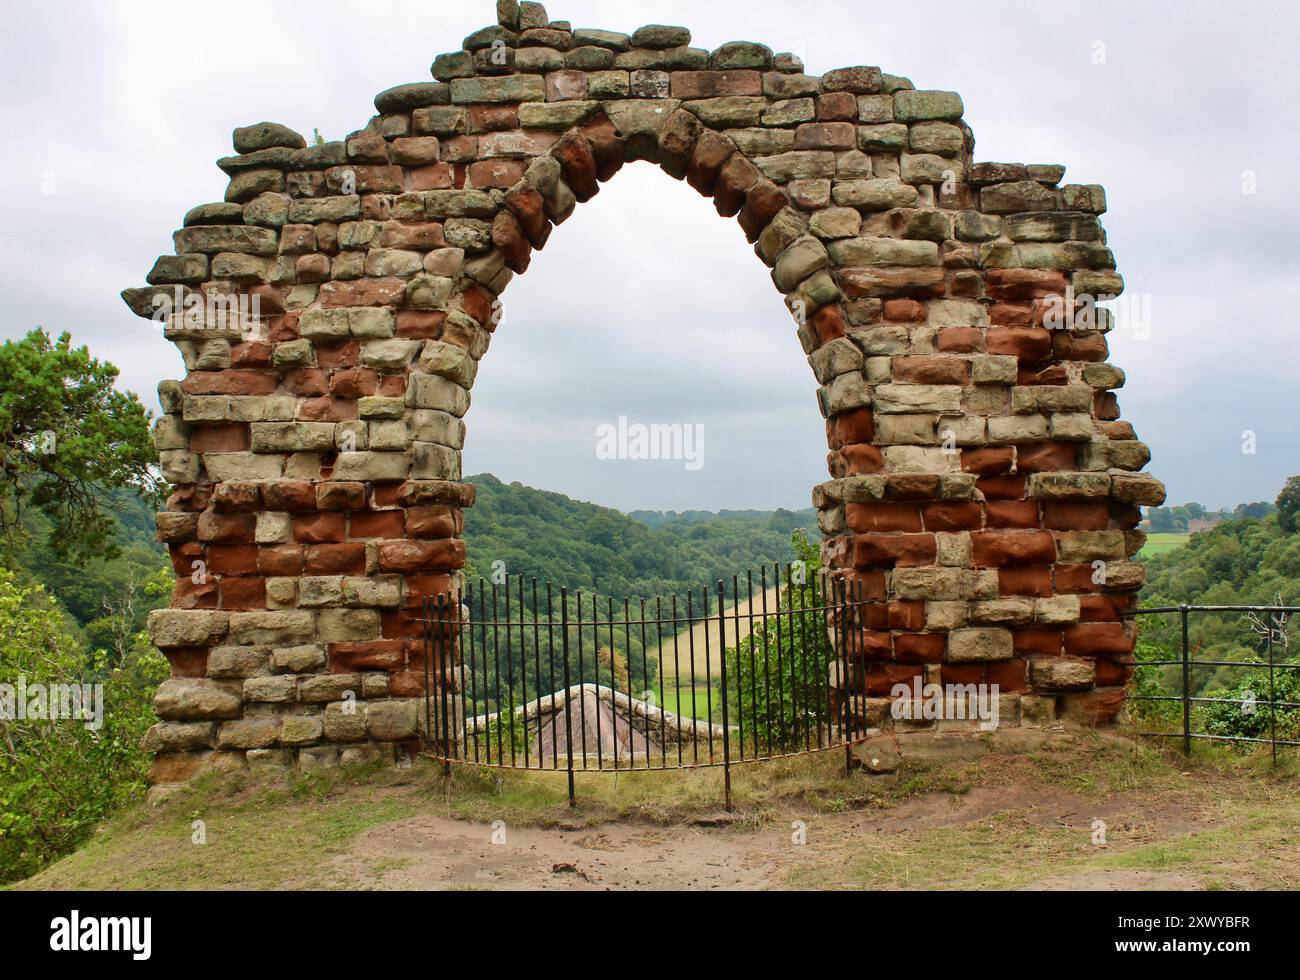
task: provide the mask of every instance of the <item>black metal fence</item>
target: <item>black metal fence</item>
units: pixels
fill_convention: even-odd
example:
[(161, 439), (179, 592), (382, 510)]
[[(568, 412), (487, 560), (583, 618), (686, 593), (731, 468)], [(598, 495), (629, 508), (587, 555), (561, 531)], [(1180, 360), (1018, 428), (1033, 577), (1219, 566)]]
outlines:
[[(1279, 694), (1279, 687), (1292, 691), (1300, 663), (1289, 658), (1289, 620), (1300, 607), (1243, 605), (1237, 606), (1182, 605), (1131, 610), (1126, 616), (1176, 616), (1178, 656), (1168, 659), (1138, 658), (1134, 669), (1139, 672), (1153, 670), (1176, 677), (1178, 693), (1144, 694), (1143, 676), (1139, 675), (1129, 701), (1176, 707), (1174, 722), (1181, 722), (1178, 730), (1138, 732), (1143, 737), (1181, 739), (1183, 753), (1190, 756), (1193, 740), (1270, 745), (1275, 765), (1279, 746), (1300, 747), (1295, 723), (1290, 722), (1292, 710), (1300, 708), (1300, 703)], [(1197, 658), (1191, 639), (1191, 618), (1193, 614), (1244, 614), (1250, 618), (1244, 624), (1239, 620), (1229, 628), (1250, 633), (1252, 641), (1242, 645), (1253, 658), (1238, 660)], [(1204, 673), (1207, 668), (1231, 674), (1248, 670), (1247, 680), (1260, 681), (1238, 698), (1192, 693), (1205, 687), (1197, 684), (1194, 675)], [(1230, 724), (1224, 724), (1226, 711), (1240, 712), (1243, 717)], [(1239, 734), (1232, 729), (1250, 729), (1257, 734)], [(1267, 687), (1267, 698), (1253, 687)], [(1289, 724), (1279, 732), (1279, 718)], [(1283, 651), (1283, 660), (1276, 657), (1279, 646)]]
[(723, 767), (727, 808), (731, 806), (731, 766), (843, 747), (847, 767), (852, 743), (866, 734), (866, 707), (838, 681), (860, 643), (863, 600), (860, 590), (797, 564), (770, 566), (679, 596), (631, 600), (567, 590), (533, 579), (507, 579), (425, 599), (426, 743), (448, 768), (453, 764), (567, 772), (570, 801), (574, 800), (574, 773)]

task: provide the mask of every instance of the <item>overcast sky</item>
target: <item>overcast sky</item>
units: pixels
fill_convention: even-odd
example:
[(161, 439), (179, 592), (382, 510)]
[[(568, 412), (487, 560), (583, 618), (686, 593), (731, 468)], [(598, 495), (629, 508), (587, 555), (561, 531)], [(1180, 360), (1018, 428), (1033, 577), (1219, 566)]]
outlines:
[[(1169, 485), (1171, 502), (1196, 500), (1213, 507), (1275, 497), (1286, 476), (1300, 472), (1294, 297), (1299, 287), (1300, 162), (1300, 14), (1293, 3), (1019, 2), (863, 4), (860, 0), (754, 0), (710, 3), (564, 0), (548, 12), (577, 26), (627, 31), (649, 22), (688, 25), (701, 48), (745, 38), (801, 54), (811, 74), (864, 63), (963, 96), (981, 160), (1065, 164), (1068, 182), (1105, 184), (1111, 211), (1103, 220), (1130, 293), (1150, 303), (1150, 323), (1112, 335), (1112, 360), (1129, 373), (1121, 409), (1153, 449), (1152, 471)], [(18, 337), (35, 325), (65, 331), (122, 369), (121, 383), (155, 407), (157, 381), (184, 376), (179, 352), (117, 298), (121, 288), (140, 284), (190, 206), (222, 199), (227, 180), (213, 162), (231, 151), (231, 129), (266, 118), (337, 140), (367, 123), (375, 93), (399, 83), (426, 80), (432, 58), (495, 18), (492, 0), (400, 2), (45, 2), (6, 5), (0, 106), (6, 138), (0, 270), (4, 337)], [(628, 168), (562, 227), (505, 295), (505, 315), (473, 395), (465, 472), (485, 472), (624, 509), (807, 507), (810, 486), (825, 478), (825, 441), (813, 381), (778, 295), (734, 222), (719, 220), (708, 202), (656, 169), (640, 163)], [(704, 467), (597, 459), (596, 428), (622, 416), (633, 422), (704, 425)], [(1256, 454), (1241, 452), (1246, 431), (1257, 434)], [(1256, 193), (1242, 192), (1249, 171)]]

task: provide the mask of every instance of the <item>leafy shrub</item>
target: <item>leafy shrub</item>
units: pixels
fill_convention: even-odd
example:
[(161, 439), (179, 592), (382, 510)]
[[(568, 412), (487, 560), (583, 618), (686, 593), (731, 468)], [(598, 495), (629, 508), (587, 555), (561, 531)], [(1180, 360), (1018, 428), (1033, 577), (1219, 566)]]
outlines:
[(827, 679), (835, 654), (828, 636), (825, 612), (805, 611), (824, 604), (820, 583), (818, 549), (797, 532), (792, 536), (796, 554), (806, 570), (803, 584), (788, 583), (782, 588), (776, 612), (757, 623), (751, 634), (725, 653), (728, 673), (728, 702), (731, 725), (742, 724), (746, 747), (757, 744), (760, 751), (785, 752), (802, 749), (810, 738), (815, 745), (818, 731), (826, 728), (831, 710), (827, 700)]

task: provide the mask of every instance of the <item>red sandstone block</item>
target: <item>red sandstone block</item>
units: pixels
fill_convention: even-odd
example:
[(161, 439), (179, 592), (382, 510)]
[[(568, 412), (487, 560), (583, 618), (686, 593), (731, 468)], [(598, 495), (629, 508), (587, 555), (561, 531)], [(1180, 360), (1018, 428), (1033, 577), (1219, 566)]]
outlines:
[(303, 481), (278, 481), (268, 483), (263, 486), (263, 497), (267, 510), (274, 512), (292, 512), (313, 511), (317, 509), (317, 498), (315, 486), (311, 483)]
[(271, 366), (272, 346), (269, 342), (261, 341), (249, 341), (241, 343), (232, 344), (231, 351), (231, 366), (235, 368), (249, 369), (264, 368)]
[(380, 571), (409, 574), (445, 572), (463, 568), (465, 560), (465, 543), (461, 540), (446, 540), (442, 541), (381, 541), (378, 546)]
[(733, 153), (721, 167), (714, 191), (715, 208), (722, 217), (731, 217), (737, 215), (744, 203), (746, 193), (762, 177), (756, 167), (740, 153)]
[(473, 133), (484, 133), (518, 129), (518, 106), (512, 105), (477, 104), (469, 106), (466, 119), (468, 132)]
[(346, 518), (342, 513), (332, 512), (320, 512), (312, 514), (298, 515), (293, 518), (293, 541), (305, 543), (338, 543), (343, 541), (346, 533)]
[(886, 299), (882, 307), (882, 315), (884, 320), (892, 322), (924, 322), (927, 317), (927, 310), (925, 304), (911, 299)]
[(352, 673), (360, 671), (382, 671), (395, 672), (406, 667), (405, 643), (400, 639), (385, 639), (360, 643), (339, 643), (330, 645), (328, 655), (330, 670), (334, 673)]
[(354, 368), (358, 365), (360, 357), (360, 343), (356, 340), (350, 340), (339, 344), (319, 345), (315, 348), (318, 366), (323, 369), (331, 371)]
[(1016, 384), (1024, 386), (1063, 386), (1069, 383), (1069, 377), (1063, 366), (1056, 364), (1038, 369), (1021, 364), (1018, 368)]
[[(598, 180), (609, 181), (626, 163), (626, 144), (609, 118), (602, 113), (582, 127), (582, 132), (591, 146), (597, 166)], [(544, 242), (535, 244), (540, 248)], [(711, 190), (702, 193), (710, 194)]]
[(209, 651), (205, 648), (180, 648), (165, 650), (165, 655), (169, 663), (172, 678), (206, 678), (207, 672)]
[(335, 372), (331, 375), (329, 383), (329, 393), (332, 397), (342, 399), (355, 399), (374, 395), (378, 389), (379, 375), (374, 370), (367, 368), (354, 368)]
[(422, 618), (417, 611), (409, 609), (395, 609), (381, 612), (381, 634), (386, 639), (418, 639), (422, 637), (424, 632), (424, 624)]
[(1030, 690), (1027, 661), (1018, 657), (1011, 660), (987, 664), (985, 668), (985, 683), (991, 686), (996, 685), (1001, 693), (1025, 693)]
[(938, 664), (943, 662), (947, 644), (947, 635), (942, 633), (907, 633), (897, 635), (894, 639), (894, 650), (898, 661), (906, 663), (929, 663)]
[(405, 515), (402, 510), (389, 510), (354, 513), (350, 517), (349, 535), (351, 539), (401, 538), (406, 536)]
[(981, 505), (977, 502), (969, 501), (961, 502), (940, 502), (927, 504), (921, 508), (925, 527), (928, 531), (975, 531), (983, 526), (983, 514)]
[(999, 569), (999, 594), (1005, 596), (1029, 596), (1041, 598), (1049, 598), (1054, 594), (1052, 569), (1048, 567), (1004, 567)]
[(1043, 360), (1051, 356), (1051, 333), (1045, 329), (1037, 328), (993, 328), (988, 331), (986, 343), (988, 353), (998, 355), (1012, 355), (1032, 361)]
[(870, 444), (874, 436), (874, 418), (870, 408), (862, 408), (844, 412), (827, 421), (828, 437), (833, 449), (858, 444)]
[[(844, 573), (842, 580), (843, 595), (855, 602), (873, 602), (884, 601), (887, 596), (887, 577), (885, 572), (877, 571), (852, 570)], [(846, 560), (843, 564), (848, 564)]]
[(986, 274), (986, 289), (990, 298), (1000, 300), (1028, 300), (1063, 295), (1066, 288), (1066, 279), (1063, 273), (1054, 271), (1025, 269), (989, 269)]
[(230, 578), (222, 577), (220, 581), (220, 608), (224, 610), (264, 610), (266, 606), (266, 590), (265, 579), (259, 577), (245, 578)]
[(849, 503), (845, 505), (846, 520), (850, 529), (859, 533), (890, 531), (921, 532), (923, 528), (919, 506), (909, 504), (881, 503), (864, 504), (860, 503)]
[(837, 306), (833, 304), (819, 308), (809, 319), (809, 323), (812, 327), (816, 336), (819, 347), (824, 344), (847, 335), (848, 327), (842, 314)]
[(466, 183), (472, 188), (483, 189), (495, 188), (506, 190), (523, 178), (527, 165), (522, 161), (502, 159), (493, 159), (474, 162), (468, 166)]
[(1097, 333), (1076, 333), (1068, 331), (1058, 331), (1053, 334), (1053, 355), (1062, 360), (1093, 362), (1105, 362), (1109, 356), (1108, 344), (1104, 335)]
[(1116, 622), (1079, 623), (1065, 628), (1065, 643), (1066, 651), (1069, 655), (1090, 657), (1107, 656), (1127, 656), (1133, 651), (1135, 638), (1126, 634), (1123, 624)]
[(1074, 444), (1054, 442), (1046, 442), (1039, 444), (1020, 447), (1018, 455), (1017, 467), (1021, 472), (1030, 473), (1054, 471), (1070, 471), (1076, 469), (1078, 464), (1078, 450)]
[(1110, 687), (1126, 685), (1132, 678), (1135, 672), (1134, 665), (1122, 661), (1103, 658), (1096, 661), (1095, 682), (1098, 686)]
[(984, 350), (984, 332), (978, 328), (972, 327), (944, 328), (937, 333), (936, 346), (939, 351), (946, 353), (976, 353)]
[(1041, 320), (1036, 321), (1034, 316), (1033, 305), (1028, 303), (1012, 303), (998, 302), (990, 305), (989, 310), (990, 323), (995, 327), (1030, 327), (1041, 324)]
[(254, 512), (260, 509), (260, 484), (252, 481), (232, 481), (215, 486), (212, 495), (212, 502), (215, 510), (225, 514)]
[(406, 534), (415, 538), (442, 539), (454, 537), (459, 534), (462, 523), (459, 512), (448, 506), (428, 506), (413, 508), (406, 512), (405, 529)]
[(275, 374), (269, 372), (250, 370), (227, 369), (220, 371), (192, 371), (182, 383), (182, 388), (187, 395), (265, 395), (273, 393), (276, 389), (278, 380)]
[(911, 687), (915, 678), (920, 677), (924, 679), (923, 669), (919, 666), (912, 666), (892, 664), (869, 664), (864, 671), (864, 679), (865, 693), (871, 696), (891, 696), (894, 686), (902, 684)]
[(1055, 565), (1053, 575), (1057, 591), (1063, 594), (1100, 593), (1105, 586), (1093, 580), (1097, 570), (1090, 564), (1084, 565), (1063, 565)]
[(407, 608), (419, 608), (426, 597), (433, 599), (435, 603), (439, 597), (445, 597), (448, 607), (454, 606), (458, 597), (453, 592), (453, 585), (451, 575), (410, 575), (402, 577), (405, 585), (403, 606)]
[(1050, 564), (1056, 557), (1055, 540), (1051, 533), (1044, 531), (979, 531), (972, 534), (973, 563), (978, 567), (999, 567), (1005, 565), (1035, 565)]
[(1039, 527), (1039, 503), (1035, 500), (993, 500), (986, 503), (987, 522), (989, 528), (1006, 529), (1030, 529)]
[(858, 536), (855, 540), (855, 566), (859, 568), (884, 568), (921, 566), (933, 564), (936, 558), (936, 544), (933, 534), (869, 534)]
[(389, 375), (381, 378), (375, 394), (385, 397), (400, 397), (405, 395), (407, 384), (407, 378), (403, 375)]
[(232, 424), (196, 425), (192, 430), (190, 440), (190, 451), (198, 454), (212, 453), (244, 452), (250, 448), (251, 442), (250, 428), (247, 424), (231, 423)]
[[(1120, 606), (1116, 597), (1097, 595), (1082, 595), (1080, 599), (1080, 622), (1120, 622), (1119, 612)], [(1126, 608), (1128, 603), (1123, 603)]]
[(404, 301), (406, 290), (406, 280), (393, 277), (380, 279), (363, 279), (352, 281), (334, 281), (323, 284), (318, 295), (323, 308), (396, 306)]
[(396, 333), (398, 337), (414, 339), (436, 339), (440, 337), (447, 314), (443, 311), (428, 312), (418, 311), (399, 311), (396, 317)]
[(899, 357), (892, 359), (892, 373), (894, 381), (933, 385), (966, 385), (969, 377), (969, 362), (962, 358), (949, 356), (919, 355)]
[(890, 603), (888, 607), (888, 627), (895, 630), (913, 630), (918, 631), (924, 629), (926, 617), (926, 603), (922, 601), (905, 601), (901, 600)]
[(360, 543), (345, 543), (343, 544), (322, 544), (310, 546), (306, 550), (304, 572), (309, 575), (361, 575), (366, 573), (366, 556), (365, 545)]
[(253, 575), (258, 573), (258, 547), (250, 544), (212, 544), (206, 549), (207, 571), (210, 575)]
[(1112, 723), (1118, 715), (1125, 703), (1125, 689), (1121, 687), (1107, 687), (1094, 690), (1090, 692), (1064, 695), (1063, 707), (1071, 718), (1085, 724), (1103, 725)]
[(962, 471), (983, 476), (1007, 474), (1011, 472), (1015, 459), (1015, 452), (1010, 448), (983, 448), (963, 450), (961, 454)]
[(355, 400), (344, 398), (321, 397), (304, 399), (299, 403), (297, 415), (300, 421), (318, 421), (333, 422), (356, 421), (358, 417), (358, 407)]
[(945, 685), (976, 685), (984, 683), (985, 673), (984, 666), (979, 664), (943, 664), (940, 670), (941, 682)]
[(318, 369), (298, 369), (287, 373), (284, 377), (283, 382), (285, 388), (289, 393), (301, 397), (318, 397), (325, 394), (328, 390), (328, 377), (325, 371)]
[(274, 547), (263, 547), (258, 550), (257, 561), (257, 570), (263, 575), (269, 577), (293, 577), (301, 574), (304, 567), (304, 554), (301, 546), (291, 545)]
[(425, 681), (423, 672), (408, 670), (391, 674), (389, 680), (389, 696), (395, 698), (414, 698), (423, 696), (425, 689)]
[(671, 74), (670, 92), (672, 99), (700, 99), (727, 96), (757, 96), (762, 94), (761, 73), (751, 70), (732, 70), (728, 71), (678, 71)]
[(1049, 501), (1044, 504), (1044, 527), (1053, 530), (1073, 530), (1084, 531), (1105, 530), (1110, 527), (1110, 511), (1107, 503), (1064, 501)]
[(1062, 654), (1064, 643), (1063, 629), (1057, 628), (1025, 628), (1012, 630), (1013, 650), (1019, 655), (1047, 655), (1058, 656)]
[(1020, 499), (1024, 497), (1025, 493), (1027, 478), (1025, 474), (984, 476), (977, 480), (977, 488), (988, 500), (999, 499)]
[(858, 108), (855, 94), (848, 92), (825, 93), (818, 97), (816, 108), (818, 120), (826, 122), (835, 121), (855, 122), (858, 118)]
[(366, 484), (358, 482), (327, 482), (316, 485), (316, 504), (319, 511), (353, 511), (365, 509), (367, 496)]
[(195, 561), (205, 560), (206, 549), (195, 540), (178, 545), (174, 544), (169, 545), (169, 554), (174, 571), (178, 576), (188, 577), (193, 573)]
[(769, 180), (761, 179), (746, 194), (745, 202), (738, 216), (738, 221), (750, 244), (757, 242), (763, 230), (778, 213), (789, 204), (788, 198), (778, 186)]
[(290, 342), (299, 338), (300, 334), (299, 325), (299, 314), (295, 313), (282, 316), (272, 317), (268, 319), (268, 339), (271, 344)]
[(454, 170), (452, 165), (448, 163), (437, 163), (406, 170), (402, 188), (407, 192), (415, 192), (433, 190), (452, 189), (454, 185)]
[(214, 609), (218, 608), (219, 594), (216, 578), (207, 576), (202, 582), (195, 582), (191, 571), (178, 577), (174, 584), (170, 607), (176, 609)]

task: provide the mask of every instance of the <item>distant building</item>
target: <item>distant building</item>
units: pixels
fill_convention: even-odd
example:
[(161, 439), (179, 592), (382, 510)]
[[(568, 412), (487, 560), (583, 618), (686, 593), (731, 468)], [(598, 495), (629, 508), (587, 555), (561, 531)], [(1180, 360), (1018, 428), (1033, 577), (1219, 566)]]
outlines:
[(1222, 518), (1216, 515), (1206, 516), (1206, 517), (1188, 520), (1188, 534), (1195, 534), (1211, 530), (1222, 522)]

